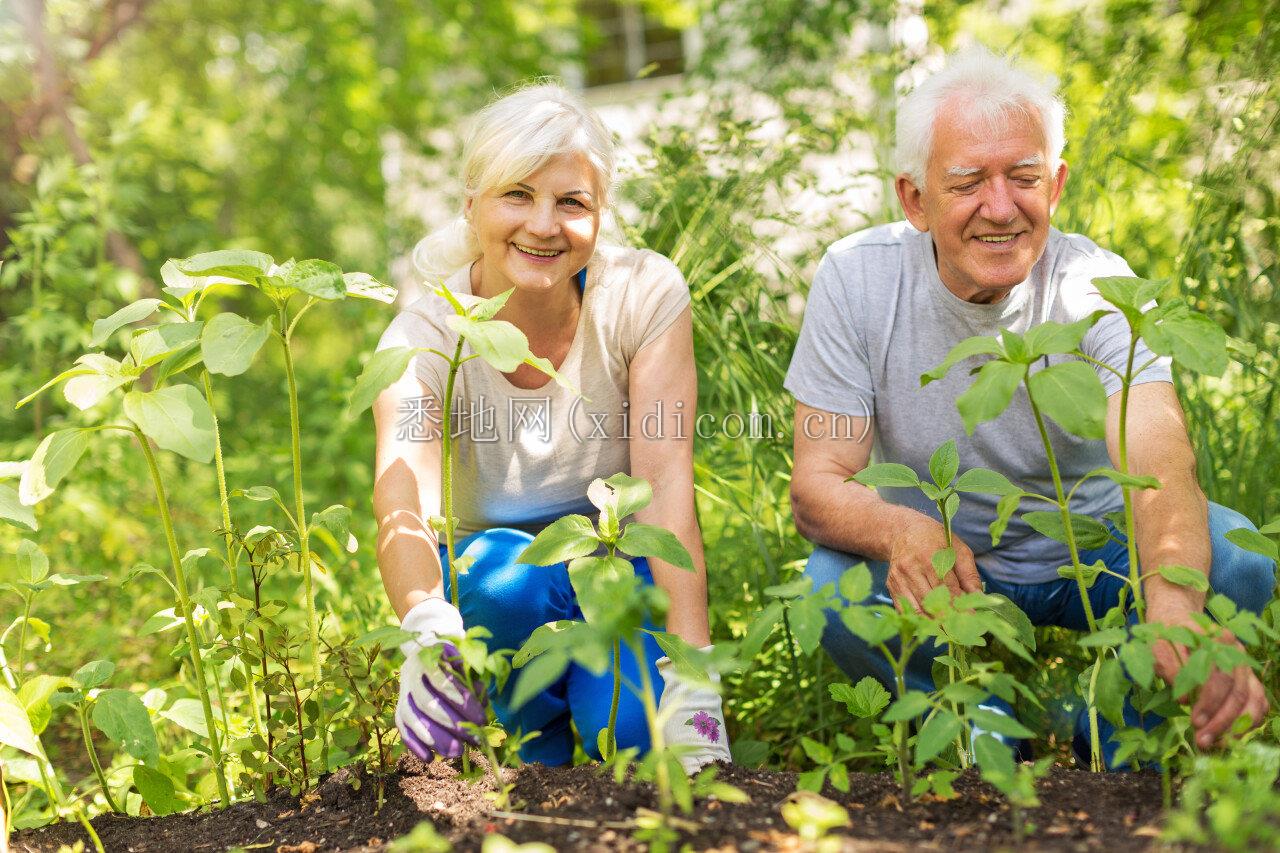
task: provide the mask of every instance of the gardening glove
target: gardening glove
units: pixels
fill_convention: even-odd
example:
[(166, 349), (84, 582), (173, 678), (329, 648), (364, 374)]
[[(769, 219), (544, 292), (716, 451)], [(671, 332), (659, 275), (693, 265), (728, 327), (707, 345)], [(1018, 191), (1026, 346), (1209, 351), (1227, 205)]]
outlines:
[[(465, 633), (459, 610), (442, 598), (430, 598), (415, 605), (405, 616), (400, 628), (418, 635), (399, 646), (406, 658), (401, 672), (400, 695), (395, 716), (396, 724), (407, 747), (422, 760), (430, 761), (435, 753), (450, 759), (461, 755), (464, 743), (475, 744), (475, 739), (464, 732), (460, 724), (467, 722), (482, 725), (486, 718), (483, 701), (466, 684), (463, 678), (463, 663), (455, 646), (444, 637), (460, 637)], [(441, 645), (443, 653), (437, 663), (423, 663), (419, 654), (422, 649)]]
[[(687, 775), (692, 775), (709, 763), (731, 760), (720, 697), (714, 688), (690, 683), (677, 673), (676, 668), (668, 656), (657, 660), (657, 666), (665, 684), (659, 707), (659, 718), (664, 720), (663, 731), (666, 744), (682, 748), (679, 752), (679, 760)], [(711, 681), (717, 685), (720, 680), (719, 673), (711, 673)], [(712, 647), (708, 646), (700, 651), (710, 651)]]

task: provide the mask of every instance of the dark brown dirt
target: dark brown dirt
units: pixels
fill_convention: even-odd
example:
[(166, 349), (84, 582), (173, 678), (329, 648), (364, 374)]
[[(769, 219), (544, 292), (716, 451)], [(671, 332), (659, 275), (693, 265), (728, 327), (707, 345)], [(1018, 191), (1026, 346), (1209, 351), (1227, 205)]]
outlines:
[[(536, 765), (505, 771), (523, 819), (494, 814), (485, 780), (464, 781), (455, 765), (439, 761), (427, 766), (405, 757), (396, 774), (385, 779), (386, 802), (376, 814), (374, 779), (352, 768), (337, 772), (302, 799), (279, 792), (266, 803), (244, 802), (226, 809), (152, 819), (103, 815), (93, 822), (107, 851), (221, 851), (239, 847), (293, 853), (328, 851), (376, 851), (428, 818), (461, 851), (477, 851), (487, 834), (498, 832), (520, 842), (545, 841), (559, 850), (642, 850), (645, 846), (631, 840), (629, 824), (637, 809), (656, 805), (649, 786), (615, 784), (595, 767), (551, 768)], [(1013, 839), (1008, 808), (992, 789), (969, 774), (956, 782), (957, 799), (901, 804), (891, 774), (852, 775), (850, 793), (823, 791), (848, 809), (852, 826), (837, 832), (847, 837), (844, 850), (869, 851), (1012, 849)], [(1153, 774), (1096, 774), (1057, 768), (1040, 785), (1043, 806), (1029, 814), (1035, 828), (1024, 849), (1051, 851), (1134, 851), (1152, 849), (1161, 815), (1159, 777)], [(720, 776), (750, 796), (748, 805), (702, 800), (688, 819), (682, 839), (698, 850), (730, 851), (805, 850), (781, 816), (780, 807), (794, 789), (796, 774), (726, 767)], [(15, 834), (14, 851), (52, 851), (85, 835), (76, 823), (64, 823)]]

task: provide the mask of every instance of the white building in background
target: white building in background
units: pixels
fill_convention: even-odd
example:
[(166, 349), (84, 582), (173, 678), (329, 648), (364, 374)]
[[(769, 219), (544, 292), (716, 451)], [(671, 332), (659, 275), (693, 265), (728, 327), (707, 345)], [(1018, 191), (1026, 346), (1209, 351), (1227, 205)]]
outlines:
[[(613, 0), (582, 0), (579, 11), (593, 20), (598, 40), (588, 46), (584, 64), (564, 69), (561, 75), (568, 85), (579, 88), (619, 140), (618, 170), (621, 178), (635, 171), (646, 131), (653, 126), (698, 125), (714, 93), (698, 88), (684, 72), (698, 57), (704, 40), (698, 27), (673, 30), (646, 13), (642, 3)], [(806, 226), (828, 221), (833, 212), (852, 232), (890, 201), (891, 185), (876, 168), (887, 152), (875, 150), (875, 142), (868, 134), (852, 134), (835, 154), (808, 158), (803, 167), (816, 178), (815, 187), (777, 200), (779, 212), (800, 213), (799, 222), (789, 227), (776, 220), (761, 221), (758, 234), (783, 256), (798, 252), (820, 237)], [(441, 155), (427, 159), (414, 153), (397, 133), (383, 136), (383, 170), (391, 215), (421, 226), (423, 236), (459, 214), (456, 172), (461, 140), (453, 128), (432, 130), (427, 140)], [(846, 39), (845, 51), (852, 57), (868, 51), (895, 49), (914, 59), (925, 58), (928, 47), (922, 0), (902, 0), (899, 15), (889, 29), (860, 24)], [(760, 138), (784, 144), (778, 105), (748, 87), (731, 83), (732, 74), (721, 74), (716, 97), (732, 96), (742, 115), (758, 119)], [(836, 67), (824, 96), (847, 98), (869, 113), (876, 108), (874, 92), (867, 80)], [(402, 305), (416, 298), (423, 280), (408, 254), (393, 263), (391, 271)], [(728, 61), (747, 77), (757, 59), (746, 45)], [(899, 80), (899, 91), (915, 81)]]

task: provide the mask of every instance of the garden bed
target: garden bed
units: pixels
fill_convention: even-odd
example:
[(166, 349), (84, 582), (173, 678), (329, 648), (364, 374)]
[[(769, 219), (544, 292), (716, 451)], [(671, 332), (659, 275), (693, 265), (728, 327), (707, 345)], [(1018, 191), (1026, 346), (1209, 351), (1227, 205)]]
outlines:
[[(595, 767), (551, 768), (535, 765), (507, 771), (523, 819), (496, 814), (486, 794), (491, 785), (460, 779), (456, 763), (436, 762), (427, 766), (405, 757), (396, 774), (386, 780), (386, 803), (375, 813), (375, 787), (370, 777), (349, 769), (337, 772), (301, 800), (280, 791), (265, 803), (245, 802), (227, 809), (154, 818), (101, 816), (93, 822), (107, 851), (220, 851), (238, 847), (299, 853), (380, 850), (427, 818), (460, 851), (477, 851), (487, 833), (499, 833), (519, 842), (545, 841), (559, 850), (642, 850), (645, 846), (631, 840), (629, 825), (637, 809), (656, 805), (648, 785), (617, 785)], [(848, 836), (847, 850), (968, 850), (1012, 847), (1013, 838), (1008, 805), (994, 790), (969, 773), (956, 781), (957, 799), (901, 805), (893, 774), (851, 775), (851, 792), (823, 791), (848, 810), (852, 826), (835, 832)], [(1161, 818), (1159, 776), (1143, 773), (1094, 774), (1056, 767), (1039, 785), (1042, 806), (1029, 814), (1035, 826), (1025, 849), (1067, 851), (1106, 849), (1110, 853), (1151, 849)], [(720, 775), (749, 795), (751, 803), (699, 802), (682, 837), (699, 850), (800, 850), (801, 840), (782, 818), (780, 808), (794, 788), (797, 774), (729, 767)], [(14, 835), (15, 851), (52, 851), (85, 835), (77, 824), (63, 823)]]

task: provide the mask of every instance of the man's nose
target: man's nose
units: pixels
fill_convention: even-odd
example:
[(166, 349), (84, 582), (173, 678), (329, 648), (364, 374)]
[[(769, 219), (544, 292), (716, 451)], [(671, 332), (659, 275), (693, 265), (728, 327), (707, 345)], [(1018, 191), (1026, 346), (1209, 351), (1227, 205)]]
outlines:
[(525, 227), (532, 236), (545, 237), (552, 237), (559, 233), (559, 223), (553, 205), (547, 204), (535, 204)]
[(1017, 209), (1008, 181), (1002, 176), (996, 175), (994, 179), (988, 182), (983, 203), (983, 216), (993, 223), (1008, 223), (1013, 221), (1017, 214)]

